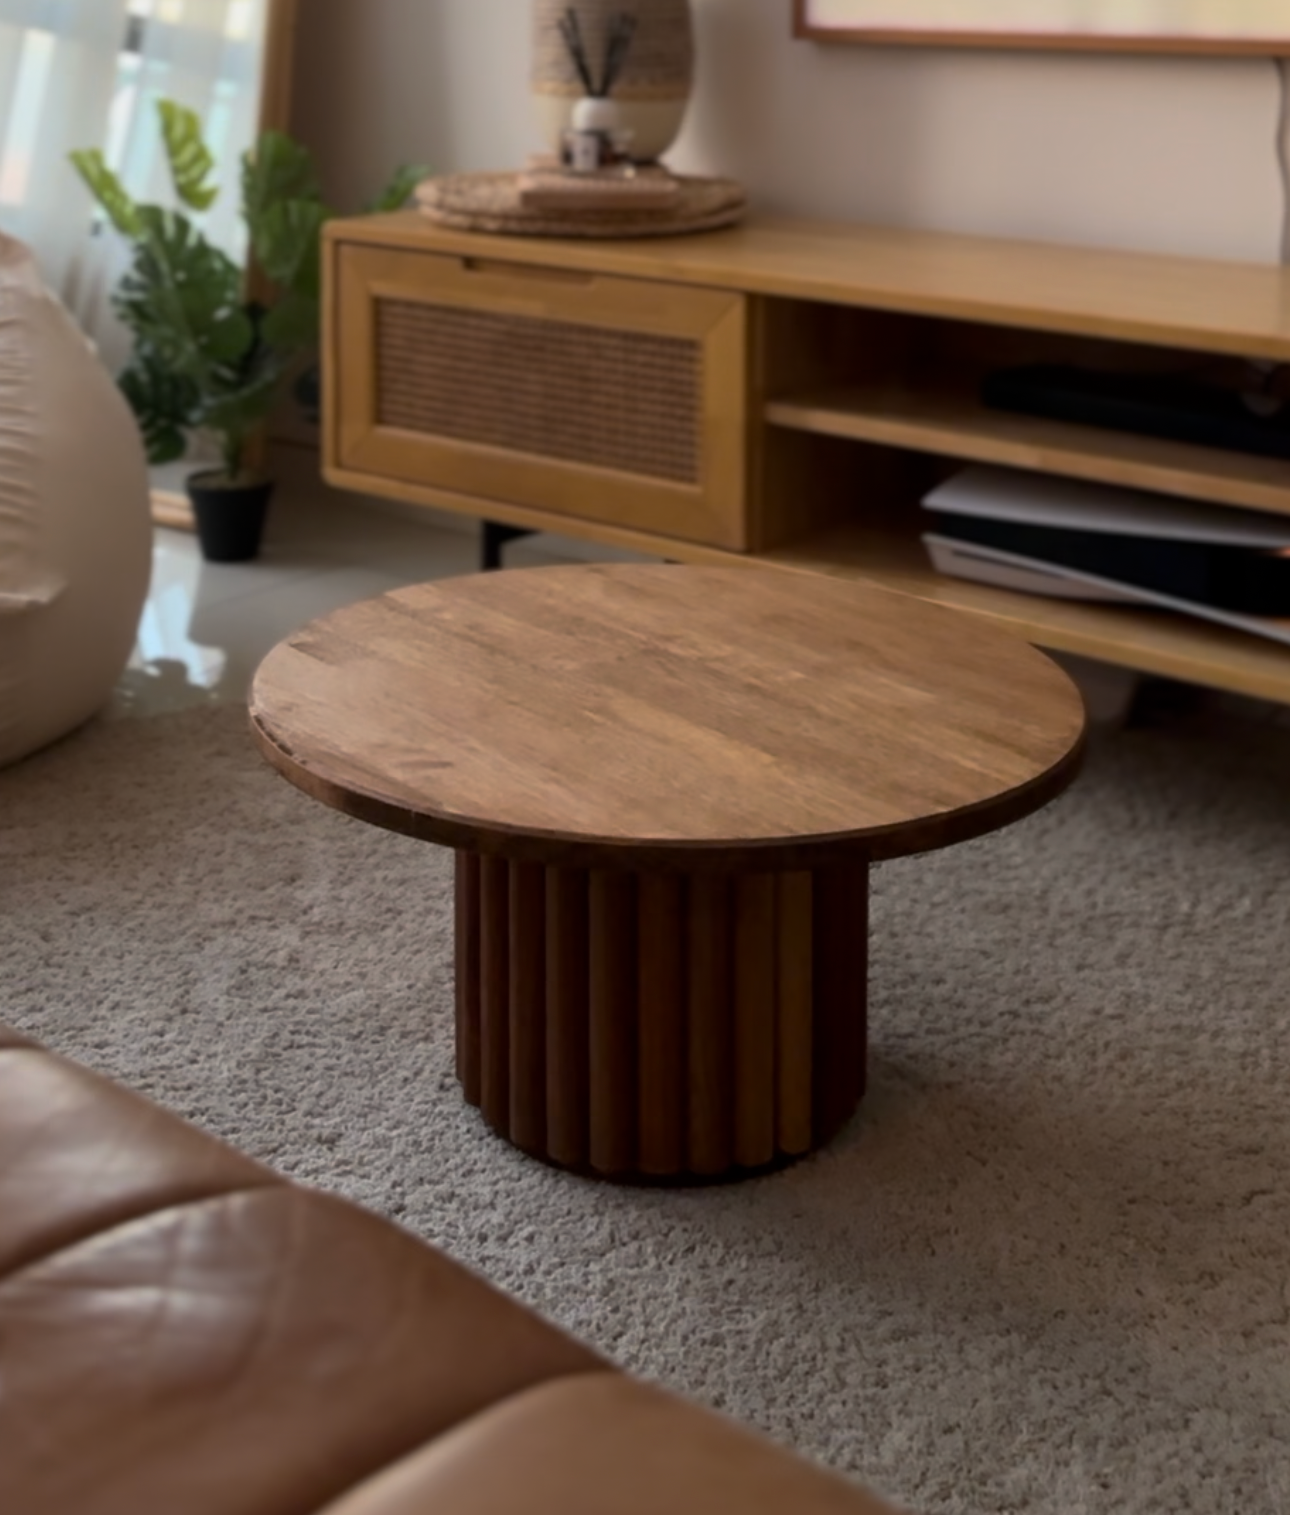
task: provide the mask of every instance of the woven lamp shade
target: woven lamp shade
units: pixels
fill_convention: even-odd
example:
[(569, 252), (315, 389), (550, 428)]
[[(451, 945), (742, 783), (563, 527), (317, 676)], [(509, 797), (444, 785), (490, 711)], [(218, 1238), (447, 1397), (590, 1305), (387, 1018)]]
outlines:
[[(612, 17), (624, 11), (637, 16), (637, 30), (630, 57), (612, 95), (622, 109), (624, 124), (634, 132), (632, 154), (640, 161), (654, 160), (667, 151), (680, 131), (692, 88), (695, 57), (693, 21), (690, 0), (579, 0), (573, 4), (595, 73), (599, 72)], [(586, 92), (560, 33), (559, 20), (570, 7), (570, 0), (533, 0), (534, 32), (532, 84), (536, 111), (549, 147), (557, 153), (574, 105)]]

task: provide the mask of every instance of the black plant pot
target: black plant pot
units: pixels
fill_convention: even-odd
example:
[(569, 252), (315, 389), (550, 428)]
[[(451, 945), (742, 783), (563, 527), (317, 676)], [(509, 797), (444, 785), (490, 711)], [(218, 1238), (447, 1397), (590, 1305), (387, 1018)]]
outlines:
[(244, 562), (258, 557), (268, 507), (274, 486), (272, 480), (230, 484), (217, 469), (193, 474), (187, 479), (187, 491), (193, 508), (202, 555), (208, 561), (218, 563)]

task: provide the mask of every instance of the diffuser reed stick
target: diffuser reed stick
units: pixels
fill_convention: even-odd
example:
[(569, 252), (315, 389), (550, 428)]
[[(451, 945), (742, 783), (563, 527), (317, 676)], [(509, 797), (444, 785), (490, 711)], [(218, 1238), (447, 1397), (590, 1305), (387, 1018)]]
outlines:
[(608, 98), (626, 66), (636, 35), (638, 18), (630, 12), (616, 12), (610, 17), (600, 80), (598, 84), (592, 68), (576, 7), (569, 5), (558, 23), (562, 38), (588, 97)]
[(619, 12), (611, 19), (602, 76), (601, 96), (608, 97), (621, 76), (629, 57), (635, 37), (637, 25), (637, 16), (626, 12)]

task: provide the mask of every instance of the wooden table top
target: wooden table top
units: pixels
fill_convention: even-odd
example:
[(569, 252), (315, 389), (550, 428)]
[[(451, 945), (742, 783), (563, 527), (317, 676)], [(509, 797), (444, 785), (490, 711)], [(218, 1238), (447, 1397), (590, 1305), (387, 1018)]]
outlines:
[(416, 586), (353, 605), (304, 627), (271, 652), (254, 678), (252, 728), (268, 760), (309, 795), (366, 821), (448, 846), (570, 866), (767, 869), (804, 868), (920, 852), (989, 832), (1041, 807), (1072, 781), (1082, 752), (1086, 716), (1078, 690), (1050, 659), (1015, 637), (967, 616), (868, 585), (752, 568), (587, 565), (480, 575)]

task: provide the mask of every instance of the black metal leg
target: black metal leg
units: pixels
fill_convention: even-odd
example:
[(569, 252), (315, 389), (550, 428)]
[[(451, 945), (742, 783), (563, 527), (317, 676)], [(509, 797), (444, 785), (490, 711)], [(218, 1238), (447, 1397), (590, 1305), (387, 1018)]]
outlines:
[(1214, 692), (1202, 687), (1160, 676), (1148, 676), (1140, 679), (1124, 719), (1124, 726), (1132, 728), (1155, 728), (1174, 725), (1200, 714), (1214, 699)]
[(502, 566), (502, 550), (507, 543), (534, 534), (529, 530), (484, 520), (482, 524), (481, 551), (481, 571), (485, 572), (499, 570)]

